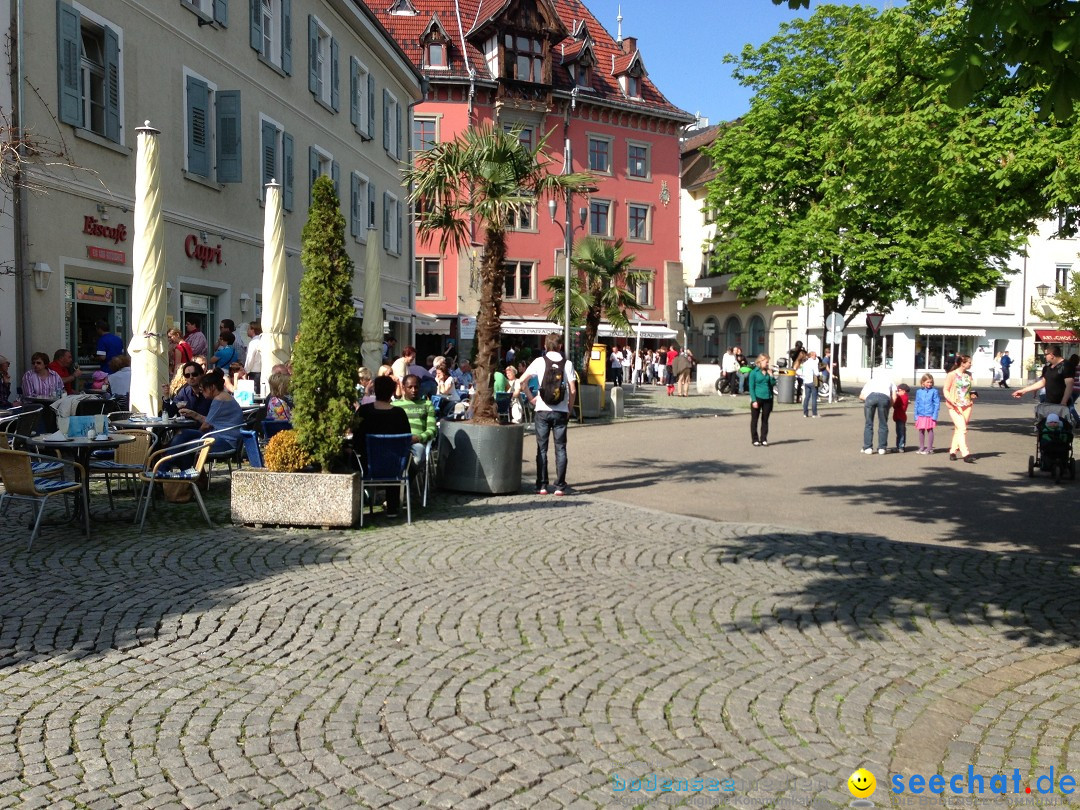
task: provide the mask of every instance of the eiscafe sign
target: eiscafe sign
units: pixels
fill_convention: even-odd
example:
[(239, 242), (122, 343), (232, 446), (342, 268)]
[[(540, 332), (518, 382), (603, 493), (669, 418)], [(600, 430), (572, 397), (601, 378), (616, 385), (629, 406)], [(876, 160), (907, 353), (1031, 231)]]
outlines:
[(127, 240), (127, 230), (125, 224), (120, 224), (116, 226), (108, 226), (101, 223), (94, 216), (84, 216), (84, 224), (82, 232), (87, 235), (111, 239), (116, 245)]
[(189, 234), (186, 238), (184, 244), (185, 254), (190, 258), (200, 262), (202, 269), (206, 269), (207, 265), (212, 262), (219, 265), (223, 263), (222, 250), (222, 244), (212, 246), (200, 243), (199, 238), (194, 234)]

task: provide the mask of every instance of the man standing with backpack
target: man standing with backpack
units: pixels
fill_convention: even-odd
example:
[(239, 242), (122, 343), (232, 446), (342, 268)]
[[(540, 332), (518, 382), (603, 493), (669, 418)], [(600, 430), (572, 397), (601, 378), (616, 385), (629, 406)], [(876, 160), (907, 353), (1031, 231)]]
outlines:
[(564, 356), (562, 334), (552, 333), (545, 337), (545, 354), (531, 362), (521, 380), (521, 391), (529, 391), (529, 383), (532, 378), (539, 379), (539, 393), (530, 399), (535, 411), (535, 428), (537, 443), (536, 472), (537, 476), (536, 490), (538, 494), (545, 495), (549, 494), (548, 465), (547, 460), (549, 435), (553, 435), (557, 477), (553, 492), (557, 496), (563, 496), (567, 490), (566, 478), (567, 460), (566, 442), (569, 417), (576, 399), (577, 379), (573, 364)]

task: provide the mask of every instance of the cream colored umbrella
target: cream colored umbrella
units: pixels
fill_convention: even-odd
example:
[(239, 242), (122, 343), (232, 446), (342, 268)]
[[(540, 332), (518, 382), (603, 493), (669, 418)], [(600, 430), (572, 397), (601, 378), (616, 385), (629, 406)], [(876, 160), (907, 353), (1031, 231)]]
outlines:
[(130, 409), (137, 412), (155, 416), (160, 413), (162, 398), (161, 386), (168, 381), (168, 341), (166, 331), (166, 282), (158, 141), (159, 132), (146, 121), (143, 127), (137, 129), (137, 154), (133, 246), (133, 278), (131, 314), (132, 336), (128, 349), (131, 359)]
[(291, 355), (292, 338), (288, 302), (289, 292), (285, 261), (285, 243), (281, 186), (272, 180), (266, 185), (261, 324), (263, 330), (261, 339), (262, 363), (262, 394), (267, 392), (269, 378), (275, 365), (288, 363)]
[(378, 228), (369, 228), (367, 234), (367, 244), (365, 256), (365, 283), (364, 314), (362, 324), (362, 335), (361, 356), (363, 365), (370, 369), (374, 375), (382, 363), (383, 353), (383, 305), (381, 291), (379, 256), (380, 249)]

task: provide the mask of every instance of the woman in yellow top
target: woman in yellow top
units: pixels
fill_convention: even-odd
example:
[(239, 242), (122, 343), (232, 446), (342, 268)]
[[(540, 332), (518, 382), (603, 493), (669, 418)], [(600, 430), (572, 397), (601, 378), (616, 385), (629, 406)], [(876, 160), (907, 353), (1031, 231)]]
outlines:
[(966, 355), (957, 355), (953, 369), (948, 373), (943, 388), (943, 392), (949, 415), (954, 425), (954, 432), (950, 446), (950, 460), (956, 460), (958, 456), (968, 463), (974, 463), (974, 459), (970, 456), (966, 437), (972, 410), (972, 406), (978, 395), (972, 390), (973, 380), (970, 373), (971, 357)]

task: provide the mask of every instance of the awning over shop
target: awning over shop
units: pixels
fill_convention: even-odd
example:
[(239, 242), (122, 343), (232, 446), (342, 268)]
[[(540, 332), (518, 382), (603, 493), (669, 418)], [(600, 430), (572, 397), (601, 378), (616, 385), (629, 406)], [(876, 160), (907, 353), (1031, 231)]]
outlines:
[(446, 318), (437, 318), (436, 320), (430, 321), (426, 319), (422, 321), (418, 320), (416, 326), (416, 334), (422, 334), (447, 335), (451, 334), (451, 324), (454, 319)]
[(627, 330), (615, 330), (612, 325), (601, 323), (598, 332), (599, 336), (606, 337), (617, 335), (623, 337), (635, 337), (640, 333), (642, 338), (665, 339), (674, 339), (678, 333), (662, 324), (632, 324)]
[(968, 329), (952, 327), (936, 327), (932, 328), (924, 327), (919, 327), (919, 334), (926, 336), (950, 336), (973, 337), (985, 337), (986, 334), (985, 329)]
[(384, 309), (387, 320), (391, 322), (408, 323), (415, 318), (418, 327), (422, 324), (426, 325), (431, 324), (436, 320), (434, 316), (403, 306), (388, 303), (384, 303)]
[(550, 321), (539, 321), (509, 320), (502, 322), (500, 327), (502, 334), (519, 335), (546, 335), (550, 333), (562, 333), (563, 330), (561, 325)]
[(1035, 337), (1037, 342), (1064, 343), (1080, 343), (1080, 339), (1074, 331), (1070, 330), (1035, 330)]

